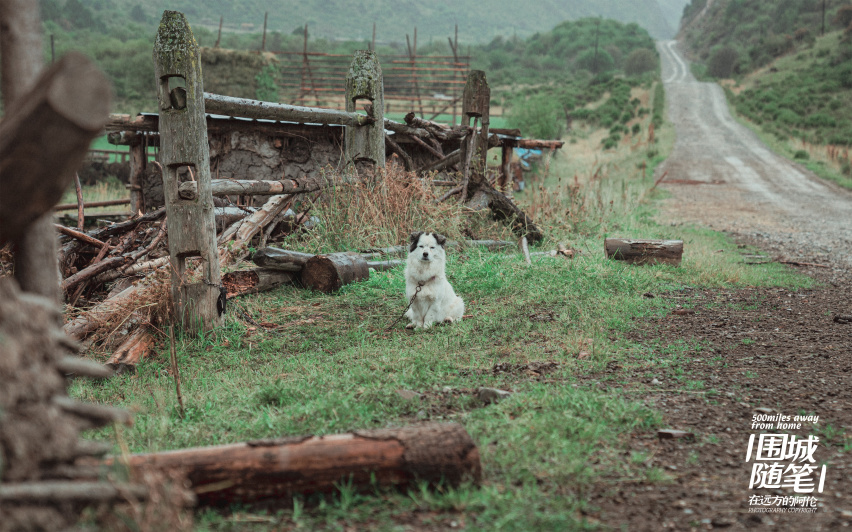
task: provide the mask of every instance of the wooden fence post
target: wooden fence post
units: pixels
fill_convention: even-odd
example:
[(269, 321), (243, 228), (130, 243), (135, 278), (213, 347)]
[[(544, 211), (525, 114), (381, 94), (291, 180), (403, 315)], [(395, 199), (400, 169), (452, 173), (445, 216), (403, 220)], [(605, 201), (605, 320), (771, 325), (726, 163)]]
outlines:
[[(471, 126), (471, 119), (479, 118), (480, 128), (479, 135), (472, 135), (468, 137), (465, 146), (465, 150), (474, 149), (474, 153), (470, 155), (465, 154), (467, 158), (474, 160), (478, 171), (472, 173), (474, 182), (481, 180), (485, 174), (490, 118), (490, 88), (487, 81), (485, 72), (480, 70), (471, 70), (468, 76), (463, 93), (462, 112), (463, 125)], [(477, 137), (475, 141), (473, 136)]]
[[(224, 305), (219, 304), (221, 286), (211, 188), (211, 181), (200, 55), (199, 48), (184, 15), (179, 12), (166, 10), (163, 14), (154, 48), (154, 58), (159, 107), (160, 156), (164, 171), (163, 176), (166, 211), (168, 217), (172, 299), (176, 314), (189, 332), (200, 327), (206, 332), (221, 324)], [(181, 181), (197, 181), (197, 195), (193, 200), (182, 199), (178, 193)], [(186, 266), (187, 259), (194, 256), (201, 257), (201, 279), (190, 279)]]
[(356, 111), (356, 104), (358, 99), (369, 99), (372, 105), (368, 110), (368, 115), (375, 121), (371, 124), (363, 126), (347, 126), (345, 132), (345, 154), (347, 162), (369, 161), (379, 167), (385, 167), (384, 103), (383, 82), (381, 67), (375, 53), (368, 50), (358, 50), (355, 54), (346, 78), (345, 92), (346, 104), (346, 111), (352, 112)]

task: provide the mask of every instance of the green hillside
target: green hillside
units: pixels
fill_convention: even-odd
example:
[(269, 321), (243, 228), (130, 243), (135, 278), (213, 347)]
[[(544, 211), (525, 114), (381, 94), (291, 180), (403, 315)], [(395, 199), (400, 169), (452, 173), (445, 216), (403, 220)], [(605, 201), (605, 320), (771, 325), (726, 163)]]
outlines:
[(852, 145), (852, 8), (852, 4), (826, 2), (827, 9), (823, 18), (821, 2), (798, 0), (767, 2), (756, 0), (716, 0), (702, 17), (698, 15), (704, 8), (706, 0), (695, 0), (686, 8), (682, 38), (696, 63), (692, 68), (698, 76), (720, 79), (736, 112), (761, 134), (776, 149), (804, 162), (817, 173), (846, 185), (852, 185), (852, 166), (847, 153)]
[(285, 0), (274, 3), (262, 0), (155, 0), (145, 3), (128, 0), (40, 0), (45, 18), (52, 20), (66, 19), (71, 26), (98, 24), (107, 26), (126, 21), (148, 24), (158, 21), (164, 9), (178, 10), (185, 13), (193, 26), (206, 25), (211, 28), (217, 27), (221, 15), (228, 30), (256, 32), (261, 31), (265, 12), (269, 12), (268, 30), (288, 34), (308, 24), (314, 35), (335, 39), (359, 40), (364, 41), (372, 38), (373, 23), (377, 25), (377, 39), (384, 42), (405, 42), (405, 36), (418, 28), (419, 42), (439, 41), (444, 43), (458, 23), (460, 41), (469, 44), (487, 42), (498, 36), (513, 36), (526, 37), (538, 32), (547, 31), (561, 21), (600, 16), (627, 23), (636, 22), (656, 38), (669, 38), (675, 33), (681, 12), (688, 0), (541, 0), (524, 4), (507, 0), (491, 0), (486, 3), (464, 0), (453, 1), (377, 0), (371, 2), (344, 0)]

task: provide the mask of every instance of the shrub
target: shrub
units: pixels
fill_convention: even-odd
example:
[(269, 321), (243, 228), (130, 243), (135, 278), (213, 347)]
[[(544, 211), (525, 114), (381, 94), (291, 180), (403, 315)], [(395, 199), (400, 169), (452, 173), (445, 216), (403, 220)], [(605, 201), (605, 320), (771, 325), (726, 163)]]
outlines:
[(632, 76), (639, 75), (656, 70), (658, 65), (658, 58), (655, 52), (646, 48), (639, 48), (631, 52), (624, 61), (624, 70), (626, 74)]
[(808, 160), (809, 158), (809, 154), (807, 151), (803, 150), (799, 150), (794, 153), (794, 159), (799, 160)]
[(557, 139), (561, 137), (565, 129), (564, 111), (561, 106), (548, 95), (539, 95), (527, 98), (522, 101), (514, 101), (509, 108), (506, 118), (511, 127), (519, 128), (524, 136), (542, 139)]
[(832, 22), (835, 25), (840, 27), (845, 28), (849, 27), (852, 22), (852, 6), (847, 5), (839, 8)]
[(739, 61), (739, 53), (733, 47), (725, 46), (715, 51), (709, 59), (707, 67), (709, 75), (718, 78), (728, 78), (733, 74)]
[(278, 85), (276, 80), (278, 72), (275, 66), (270, 64), (263, 67), (260, 72), (256, 75), (255, 80), (257, 84), (256, 93), (256, 99), (263, 101), (278, 103), (279, 99), (279, 92)]

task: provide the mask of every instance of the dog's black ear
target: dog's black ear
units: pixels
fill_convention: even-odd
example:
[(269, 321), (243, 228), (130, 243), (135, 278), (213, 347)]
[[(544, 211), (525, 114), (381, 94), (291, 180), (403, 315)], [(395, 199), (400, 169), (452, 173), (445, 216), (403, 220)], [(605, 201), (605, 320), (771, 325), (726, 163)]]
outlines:
[(420, 237), (425, 233), (422, 232), (413, 232), (410, 236), (410, 248), (409, 252), (413, 252), (416, 248)]
[(438, 245), (442, 246), (443, 248), (446, 242), (446, 237), (440, 234), (436, 233), (434, 233), (434, 237)]

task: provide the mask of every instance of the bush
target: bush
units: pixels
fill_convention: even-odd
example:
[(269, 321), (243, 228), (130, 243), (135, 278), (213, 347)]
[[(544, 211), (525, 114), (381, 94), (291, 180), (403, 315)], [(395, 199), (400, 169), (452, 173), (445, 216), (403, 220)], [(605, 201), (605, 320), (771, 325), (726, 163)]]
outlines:
[[(544, 139), (558, 139), (563, 135), (565, 126), (564, 111), (549, 95), (539, 95), (526, 98), (521, 101), (514, 101), (510, 106), (506, 115), (506, 120), (510, 127), (520, 129), (525, 137)], [(573, 116), (578, 117), (576, 112)]]
[(739, 54), (733, 47), (725, 46), (715, 51), (711, 56), (708, 62), (707, 69), (708, 74), (716, 78), (729, 78), (735, 71), (739, 62)]
[(809, 154), (807, 151), (803, 150), (799, 150), (794, 153), (794, 159), (799, 160), (809, 160)]
[(640, 48), (633, 51), (629, 54), (624, 62), (624, 70), (626, 74), (632, 76), (639, 75), (657, 70), (658, 64), (658, 58), (655, 52), (646, 48)]
[(255, 79), (257, 84), (256, 93), (256, 99), (263, 101), (278, 103), (279, 99), (279, 91), (277, 81), (278, 72), (274, 65), (269, 64), (263, 67), (260, 72), (256, 75)]

